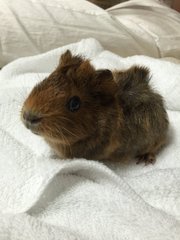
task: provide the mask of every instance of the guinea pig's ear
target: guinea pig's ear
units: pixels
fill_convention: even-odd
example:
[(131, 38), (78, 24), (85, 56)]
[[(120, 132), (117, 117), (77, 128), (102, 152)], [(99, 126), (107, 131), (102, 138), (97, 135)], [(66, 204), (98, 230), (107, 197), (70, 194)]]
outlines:
[(68, 50), (63, 54), (62, 54), (60, 58), (59, 65), (61, 67), (63, 67), (67, 65), (71, 62), (72, 58), (72, 55), (70, 50)]
[(94, 81), (95, 81), (94, 91), (96, 95), (103, 104), (108, 104), (114, 97), (117, 91), (117, 85), (113, 78), (113, 75), (111, 71), (107, 69), (103, 70), (97, 70), (96, 72), (96, 76)]
[(66, 73), (69, 68), (73, 67), (77, 67), (82, 63), (83, 59), (79, 56), (72, 56), (72, 54), (70, 50), (68, 50), (63, 54), (61, 55), (59, 63), (58, 70), (61, 70), (61, 72)]

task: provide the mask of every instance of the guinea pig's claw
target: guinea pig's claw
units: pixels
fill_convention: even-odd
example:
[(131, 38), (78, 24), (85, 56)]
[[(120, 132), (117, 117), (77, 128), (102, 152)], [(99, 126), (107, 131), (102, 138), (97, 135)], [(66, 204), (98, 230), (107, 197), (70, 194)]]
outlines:
[(136, 157), (138, 159), (136, 163), (137, 164), (141, 164), (139, 163), (145, 162), (145, 166), (149, 165), (150, 164), (154, 164), (156, 160), (154, 153), (145, 153), (147, 154), (140, 155)]

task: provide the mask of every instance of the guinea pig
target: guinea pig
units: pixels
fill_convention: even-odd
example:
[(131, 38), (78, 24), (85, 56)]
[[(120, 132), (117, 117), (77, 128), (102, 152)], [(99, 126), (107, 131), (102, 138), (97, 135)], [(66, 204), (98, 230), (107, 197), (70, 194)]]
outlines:
[(59, 64), (55, 70), (45, 79), (34, 87), (25, 101), (21, 111), (21, 118), (24, 125), (34, 133), (42, 136), (45, 140), (55, 151), (60, 158), (83, 158), (104, 161), (108, 160), (113, 161), (121, 161), (122, 159), (137, 158), (137, 163), (144, 161), (146, 164), (155, 162), (155, 156), (163, 145), (166, 143), (168, 126), (168, 118), (165, 109), (162, 97), (151, 88), (149, 84), (149, 72), (147, 68), (135, 66), (125, 71), (113, 72), (107, 69), (97, 70), (91, 65), (89, 61), (80, 56), (73, 56), (71, 52), (68, 50), (61, 56)]

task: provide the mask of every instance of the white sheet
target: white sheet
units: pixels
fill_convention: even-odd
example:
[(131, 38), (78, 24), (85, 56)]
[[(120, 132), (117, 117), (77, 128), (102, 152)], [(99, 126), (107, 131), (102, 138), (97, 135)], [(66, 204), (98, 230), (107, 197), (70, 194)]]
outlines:
[[(5, 67), (0, 73), (0, 194), (0, 240), (53, 239), (73, 240), (77, 239), (108, 240), (180, 240), (180, 235), (180, 111), (180, 65), (166, 61), (151, 58), (143, 56), (137, 56), (126, 58), (122, 58), (104, 50), (95, 39), (87, 39), (75, 44), (69, 45), (37, 56), (19, 59)], [(91, 59), (96, 68), (125, 69), (134, 64), (144, 65), (150, 68), (152, 76), (151, 83), (165, 98), (170, 122), (170, 129), (169, 134), (170, 138), (169, 145), (158, 155), (156, 164), (148, 166), (138, 165), (133, 161), (128, 164), (114, 164), (107, 166), (100, 163), (83, 159), (69, 160), (59, 160), (55, 158), (52, 152), (42, 139), (28, 131), (21, 123), (19, 117), (19, 111), (23, 101), (32, 87), (51, 72), (55, 67), (61, 54), (66, 50), (69, 49), (74, 53), (82, 54)]]
[(63, 46), (70, 43), (79, 41), (83, 38), (87, 38), (91, 37), (95, 38), (107, 49), (115, 53), (125, 57), (134, 55), (141, 54), (153, 57), (174, 57), (180, 60), (180, 14), (172, 9), (164, 5), (158, 0), (135, 0), (127, 1), (121, 4), (116, 5), (110, 9), (104, 10), (93, 4), (84, 0), (0, 0), (0, 68), (8, 63), (20, 57), (28, 56), (42, 53), (55, 48)]

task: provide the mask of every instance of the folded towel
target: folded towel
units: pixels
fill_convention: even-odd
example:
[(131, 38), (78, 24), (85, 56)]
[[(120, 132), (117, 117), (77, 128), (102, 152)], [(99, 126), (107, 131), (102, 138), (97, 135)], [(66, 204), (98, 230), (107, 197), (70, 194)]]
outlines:
[[(180, 101), (180, 65), (168, 61), (142, 56), (135, 56), (127, 58), (123, 58), (104, 50), (95, 39), (85, 39), (78, 43), (73, 44), (36, 56), (24, 58), (14, 61), (1, 70), (0, 77), (0, 172), (0, 240), (50, 239), (55, 240), (83, 240), (87, 239), (98, 240), (180, 240)], [(165, 100), (170, 121), (169, 138), (169, 145), (158, 155), (156, 165), (136, 165), (135, 161), (127, 163), (118, 163), (105, 165), (95, 161), (88, 161), (84, 159), (64, 160), (59, 160), (42, 138), (31, 133), (24, 127), (20, 120), (19, 112), (25, 98), (34, 85), (48, 75), (58, 64), (59, 57), (66, 49), (70, 49), (73, 54), (79, 54), (89, 58), (96, 68), (125, 69), (135, 64), (146, 66), (150, 69), (151, 77), (150, 84), (162, 94)]]

